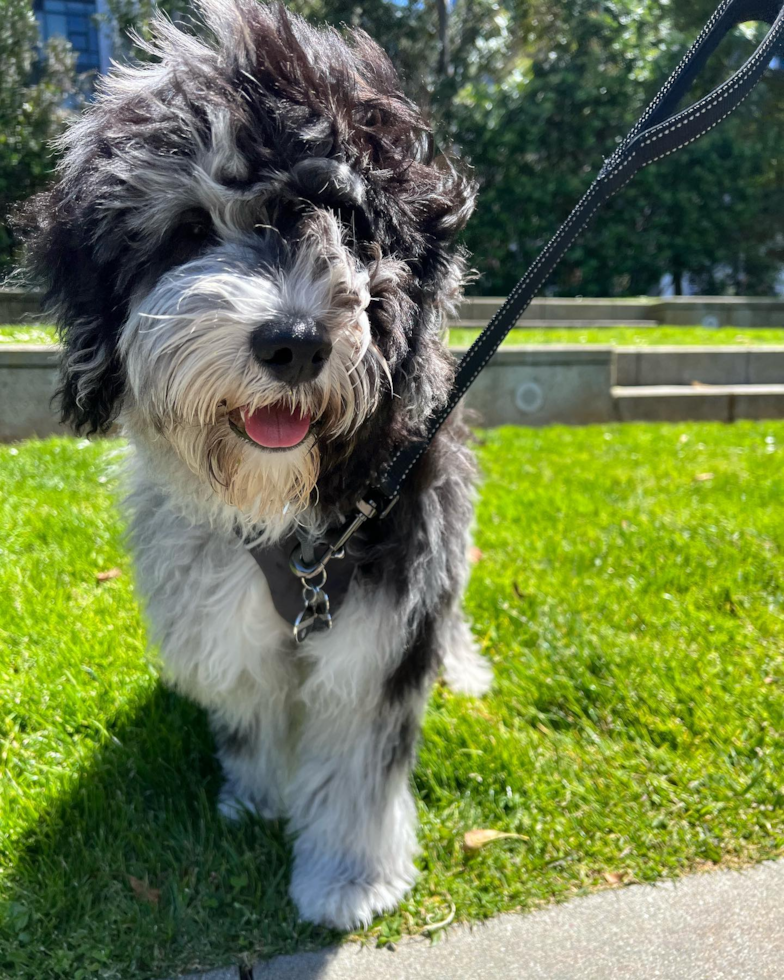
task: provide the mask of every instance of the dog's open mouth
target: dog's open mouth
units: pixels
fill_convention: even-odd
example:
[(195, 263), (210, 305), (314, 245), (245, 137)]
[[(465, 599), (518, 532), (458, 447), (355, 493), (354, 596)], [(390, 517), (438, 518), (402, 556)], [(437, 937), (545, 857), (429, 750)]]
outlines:
[(311, 423), (310, 413), (295, 409), (283, 402), (277, 402), (249, 412), (248, 405), (233, 409), (228, 414), (229, 425), (236, 434), (260, 447), (268, 449), (290, 449), (302, 443), (310, 431)]

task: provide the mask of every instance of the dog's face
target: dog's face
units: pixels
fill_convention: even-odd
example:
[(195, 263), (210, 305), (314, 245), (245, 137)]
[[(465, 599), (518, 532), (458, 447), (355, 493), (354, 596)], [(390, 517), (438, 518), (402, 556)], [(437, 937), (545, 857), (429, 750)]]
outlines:
[(159, 22), (150, 66), (121, 69), (110, 76), (95, 104), (66, 136), (59, 183), (30, 209), (38, 226), (31, 243), (32, 263), (47, 281), (66, 350), (62, 396), (63, 415), (80, 429), (105, 430), (121, 410), (134, 437), (173, 453), (206, 487), (250, 522), (274, 522), (319, 500), (335, 505), (396, 440), (408, 438), (446, 398), (453, 366), (441, 344), (442, 316), (458, 296), (464, 263), (451, 244), (472, 210), (474, 190), (452, 167), (435, 164), (429, 132), (417, 109), (401, 94), (395, 73), (380, 49), (361, 33), (345, 41), (332, 31), (318, 31), (283, 11), (248, 0), (204, 0), (207, 42)]

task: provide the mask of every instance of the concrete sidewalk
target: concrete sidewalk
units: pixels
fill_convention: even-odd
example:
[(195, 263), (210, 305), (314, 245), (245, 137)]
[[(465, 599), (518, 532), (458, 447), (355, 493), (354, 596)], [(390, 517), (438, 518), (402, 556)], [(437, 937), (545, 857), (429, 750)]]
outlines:
[[(401, 943), (394, 952), (348, 945), (320, 952), (281, 957), (255, 966), (252, 980), (462, 980), (664, 980), (784, 980), (784, 861), (767, 863), (742, 872), (720, 871), (685, 878), (675, 882), (607, 891), (527, 915), (504, 915), (482, 926), (452, 928), (437, 944), (415, 940)], [(238, 971), (221, 971), (215, 978), (239, 980)]]

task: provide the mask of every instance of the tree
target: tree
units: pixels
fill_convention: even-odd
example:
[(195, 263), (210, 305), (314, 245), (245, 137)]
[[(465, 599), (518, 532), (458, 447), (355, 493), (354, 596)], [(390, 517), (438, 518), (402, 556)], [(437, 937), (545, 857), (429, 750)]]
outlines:
[(0, 269), (9, 269), (13, 261), (15, 241), (7, 221), (14, 204), (30, 196), (49, 181), (52, 169), (51, 141), (63, 130), (68, 114), (65, 100), (77, 98), (73, 55), (66, 41), (57, 39), (41, 50), (36, 20), (29, 0), (0, 0), (0, 165)]
[[(540, 43), (514, 73), (481, 79), (456, 93), (448, 124), (482, 181), (478, 209), (465, 237), (483, 276), (478, 287), (485, 293), (505, 293), (510, 289), (585, 190), (619, 137), (624, 135), (682, 55), (688, 39), (674, 25), (667, 5), (641, 0), (580, 0), (551, 3), (550, 45)], [(697, 145), (644, 171), (610, 204), (564, 261), (549, 289), (560, 294), (617, 295), (652, 291), (666, 272), (682, 285), (688, 276), (704, 290), (769, 292), (781, 265), (773, 213), (784, 214), (781, 177), (784, 158), (784, 128), (781, 124), (781, 74), (774, 74), (737, 115)], [(727, 63), (712, 64), (705, 91), (745, 58), (740, 38), (720, 53)]]
[[(385, 48), (400, 72), (408, 93), (431, 112), (438, 141), (451, 144), (473, 167), (480, 184), (479, 206), (465, 236), (481, 275), (474, 289), (490, 294), (508, 291), (575, 204), (619, 138), (625, 134), (713, 11), (717, 0), (674, 3), (667, 0), (287, 0), (290, 8), (312, 20), (363, 28)], [(667, 272), (682, 289), (687, 278), (705, 291), (769, 292), (784, 261), (784, 248), (773, 215), (784, 213), (784, 71), (773, 73), (737, 114), (699, 144), (641, 173), (609, 206), (568, 256), (548, 288), (557, 294), (615, 295), (653, 291)], [(711, 89), (744, 61), (759, 30), (749, 26), (738, 29), (709, 63), (699, 95)], [(144, 35), (152, 0), (109, 0), (118, 32), (133, 24)], [(162, 0), (172, 17), (188, 20), (190, 5), (186, 0)]]

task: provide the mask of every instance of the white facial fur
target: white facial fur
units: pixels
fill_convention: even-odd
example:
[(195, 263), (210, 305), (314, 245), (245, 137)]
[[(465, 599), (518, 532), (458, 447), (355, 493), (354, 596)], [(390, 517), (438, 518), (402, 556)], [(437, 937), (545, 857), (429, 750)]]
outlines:
[[(227, 240), (162, 277), (151, 289), (136, 297), (121, 334), (120, 353), (128, 376), (124, 422), (139, 441), (157, 447), (156, 457), (169, 449), (199, 483), (186, 479), (190, 505), (195, 494), (214, 518), (219, 516), (248, 525), (263, 524), (267, 538), (277, 537), (308, 504), (319, 473), (319, 441), (348, 435), (372, 413), (384, 391), (386, 366), (372, 339), (367, 314), (373, 270), (362, 267), (342, 242), (340, 225), (330, 211), (313, 209), (291, 260), (278, 267), (264, 262), (264, 236), (274, 232), (229, 231), (224, 220), (215, 224)], [(249, 338), (256, 327), (293, 313), (315, 318), (327, 329), (333, 350), (321, 374), (311, 382), (292, 388), (276, 379), (253, 357)], [(229, 427), (228, 411), (246, 404), (250, 411), (281, 400), (310, 413), (315, 426), (302, 444), (284, 452), (268, 453), (237, 436)], [(175, 461), (154, 464), (152, 472), (169, 470)], [(216, 509), (214, 496), (229, 507)]]

